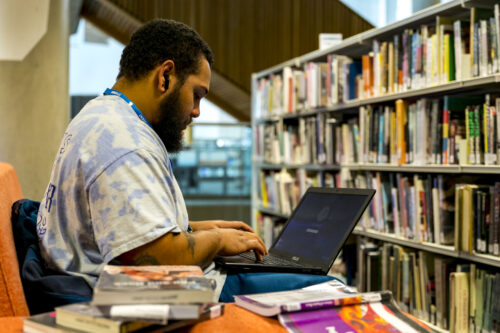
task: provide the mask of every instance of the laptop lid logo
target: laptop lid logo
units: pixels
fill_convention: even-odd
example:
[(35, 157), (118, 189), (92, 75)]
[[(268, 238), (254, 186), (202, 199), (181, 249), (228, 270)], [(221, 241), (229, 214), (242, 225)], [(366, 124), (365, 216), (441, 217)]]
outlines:
[(301, 259), (297, 256), (292, 256), (291, 260), (292, 259), (294, 261), (298, 261)]

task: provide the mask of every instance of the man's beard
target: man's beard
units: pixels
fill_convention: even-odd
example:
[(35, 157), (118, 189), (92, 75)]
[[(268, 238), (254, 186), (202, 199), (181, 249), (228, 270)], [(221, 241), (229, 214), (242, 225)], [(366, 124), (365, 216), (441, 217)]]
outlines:
[(169, 153), (175, 153), (180, 151), (183, 147), (183, 139), (182, 132), (188, 124), (190, 122), (184, 120), (182, 116), (182, 109), (180, 103), (180, 89), (176, 86), (171, 94), (166, 97), (160, 104), (160, 114), (158, 122), (152, 126), (164, 144)]

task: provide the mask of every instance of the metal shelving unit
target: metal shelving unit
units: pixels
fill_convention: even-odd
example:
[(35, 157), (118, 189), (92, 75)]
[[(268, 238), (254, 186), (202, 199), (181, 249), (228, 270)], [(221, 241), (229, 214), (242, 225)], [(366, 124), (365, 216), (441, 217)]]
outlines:
[(441, 255), (465, 260), (496, 267), (500, 267), (500, 257), (496, 257), (491, 255), (475, 253), (469, 253), (461, 251), (456, 251), (453, 246), (446, 246), (425, 242), (420, 242), (400, 237), (395, 235), (383, 233), (372, 230), (364, 230), (361, 228), (354, 228), (353, 234), (379, 240), (396, 244)]
[(421, 250), (455, 258), (459, 258), (460, 254), (455, 250), (453, 246), (446, 246), (425, 242), (420, 242), (390, 234), (383, 233), (371, 230), (368, 231), (358, 227), (353, 230), (353, 234), (392, 243)]
[[(434, 25), (437, 15), (468, 20), (470, 14), (468, 9), (472, 7), (491, 7), (493, 0), (454, 0), (433, 6), (421, 11), (406, 19), (353, 36), (328, 49), (314, 51), (287, 61), (252, 75), (252, 92), (256, 91), (258, 79), (283, 71), (283, 67), (300, 67), (309, 61), (324, 62), (330, 54), (346, 55), (357, 58), (372, 51), (372, 44), (374, 40), (382, 41), (391, 39), (394, 34), (400, 34), (406, 29), (412, 29), (423, 24)], [(352, 100), (331, 106), (300, 110), (292, 113), (273, 114), (260, 117), (260, 110), (253, 110), (252, 126), (280, 122), (293, 125), (299, 118), (314, 117), (319, 114), (327, 113), (337, 119), (342, 119), (345, 114), (356, 113), (358, 108), (362, 106), (394, 102), (400, 99), (413, 101), (421, 97), (434, 98), (446, 95), (489, 93), (500, 87), (500, 74), (493, 75), (478, 77), (400, 92), (362, 99)], [(286, 220), (289, 216), (280, 212), (263, 206), (257, 195), (260, 182), (260, 171), (265, 170), (269, 171), (286, 169), (291, 170), (301, 169), (314, 172), (341, 171), (360, 171), (445, 174), (449, 177), (455, 175), (489, 175), (500, 174), (500, 165), (491, 166), (483, 165), (414, 165), (368, 164), (314, 165), (278, 164), (267, 163), (255, 158), (252, 162), (252, 199), (254, 216), (259, 212)], [(357, 236), (377, 240), (456, 259), (460, 261), (480, 264), (500, 269), (500, 257), (484, 254), (463, 252), (455, 249), (455, 246), (447, 246), (413, 240), (372, 230), (356, 227), (352, 233)], [(443, 332), (447, 331), (426, 323), (436, 331)], [(252, 106), (256, 106), (256, 94), (252, 94)], [(256, 222), (254, 217), (254, 228)]]
[[(390, 24), (384, 27), (373, 29), (346, 39), (342, 42), (328, 49), (315, 51), (292, 59), (252, 75), (252, 92), (257, 90), (257, 81), (272, 74), (281, 72), (286, 66), (299, 67), (310, 61), (324, 62), (330, 54), (346, 55), (357, 58), (372, 51), (372, 44), (374, 40), (382, 41), (391, 39), (394, 34), (400, 34), (406, 29), (412, 29), (423, 24), (434, 25), (437, 15), (468, 20), (470, 14), (468, 9), (472, 7), (492, 7), (493, 0), (454, 0), (427, 8), (404, 20)], [(319, 114), (327, 113), (337, 119), (342, 119), (344, 114), (356, 113), (358, 108), (362, 106), (386, 103), (392, 103), (399, 99), (408, 100), (415, 100), (422, 97), (435, 98), (445, 95), (489, 93), (500, 87), (500, 74), (478, 77), (400, 92), (362, 99), (352, 100), (331, 106), (312, 109), (298, 110), (292, 113), (274, 114), (257, 118), (261, 110), (253, 110), (252, 126), (276, 122), (293, 125), (297, 118), (313, 117)], [(500, 165), (491, 166), (483, 165), (409, 165), (375, 164), (307, 165), (283, 164), (266, 163), (261, 160), (254, 160), (252, 165), (253, 171), (252, 185), (253, 211), (262, 213), (285, 219), (290, 216), (274, 210), (263, 207), (257, 196), (259, 181), (259, 171), (264, 170), (301, 169), (320, 172), (340, 170), (341, 172), (348, 171), (368, 171), (445, 174), (449, 177), (453, 175), (489, 175), (500, 174)], [(389, 234), (357, 227), (353, 230), (354, 235), (381, 241), (456, 259), (465, 262), (475, 263), (500, 269), (500, 257), (476, 253), (469, 253), (457, 250), (452, 246), (445, 246), (427, 242), (421, 242)], [(256, 105), (256, 94), (252, 94), (252, 106)], [(441, 332), (448, 332), (435, 326), (429, 325), (435, 330)]]
[(274, 170), (289, 169), (303, 169), (313, 171), (327, 171), (340, 170), (341, 166), (339, 165), (315, 164), (288, 164), (284, 163), (280, 164), (276, 164), (261, 162), (256, 162), (252, 162), (260, 169)]
[(310, 164), (274, 164), (253, 160), (254, 165), (261, 169), (273, 170), (290, 169), (302, 169), (314, 171), (331, 171), (343, 169), (343, 168), (355, 171), (375, 171), (398, 172), (425, 173), (436, 173), (459, 174), (500, 174), (500, 165), (495, 165), (491, 166), (485, 165), (406, 165), (384, 164), (344, 164), (340, 165)]

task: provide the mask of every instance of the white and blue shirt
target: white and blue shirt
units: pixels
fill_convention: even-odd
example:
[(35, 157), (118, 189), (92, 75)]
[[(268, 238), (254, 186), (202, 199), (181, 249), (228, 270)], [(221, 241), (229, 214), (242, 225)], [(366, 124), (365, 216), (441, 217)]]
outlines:
[(37, 224), (37, 231), (43, 258), (51, 268), (82, 276), (93, 286), (104, 264), (126, 252), (152, 241), (170, 232), (179, 232), (188, 230), (188, 217), (183, 197), (174, 176), (167, 151), (158, 136), (148, 124), (139, 118), (128, 103), (118, 96), (106, 95), (90, 101), (70, 123), (64, 136), (54, 163), (49, 184), (39, 210)]

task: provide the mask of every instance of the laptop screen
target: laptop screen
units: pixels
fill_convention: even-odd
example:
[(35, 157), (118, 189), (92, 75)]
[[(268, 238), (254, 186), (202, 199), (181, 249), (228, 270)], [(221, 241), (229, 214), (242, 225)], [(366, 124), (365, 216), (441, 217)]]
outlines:
[(361, 190), (343, 189), (331, 189), (330, 191), (320, 192), (308, 191), (304, 196), (272, 248), (281, 254), (290, 256), (293, 260), (325, 265), (334, 260), (338, 252), (357, 222), (373, 194), (370, 190)]

